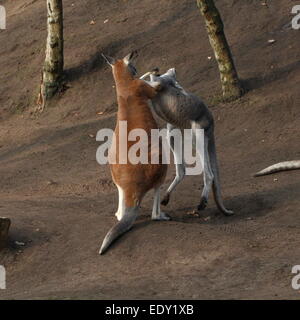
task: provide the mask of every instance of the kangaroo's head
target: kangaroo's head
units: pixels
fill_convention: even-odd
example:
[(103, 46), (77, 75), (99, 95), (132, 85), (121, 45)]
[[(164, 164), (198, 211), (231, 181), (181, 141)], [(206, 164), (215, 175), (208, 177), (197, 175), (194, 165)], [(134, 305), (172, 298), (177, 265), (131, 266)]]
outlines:
[(127, 55), (122, 59), (115, 59), (109, 56), (102, 54), (102, 55), (105, 60), (112, 68), (112, 70), (115, 80), (127, 79), (132, 79), (137, 75), (137, 71), (135, 67), (132, 62), (135, 57), (137, 57), (137, 51), (135, 51)]
[(166, 73), (162, 74), (159, 74), (159, 70), (157, 67), (150, 72), (150, 77), (151, 81), (154, 81), (159, 82), (164, 86), (176, 86), (177, 83), (176, 72), (175, 68), (173, 68), (169, 69)]
[(170, 81), (176, 82), (177, 80), (176, 76), (176, 72), (175, 68), (170, 68), (172, 69), (169, 69), (166, 73), (161, 76), (162, 77), (169, 80)]
[(161, 84), (161, 88), (168, 88), (172, 87), (180, 90), (183, 94), (187, 94), (186, 92), (177, 81), (177, 77), (175, 68), (172, 68), (163, 74), (159, 75), (159, 70), (160, 69), (156, 68), (149, 72), (150, 76), (150, 79), (153, 83), (153, 81), (158, 82)]

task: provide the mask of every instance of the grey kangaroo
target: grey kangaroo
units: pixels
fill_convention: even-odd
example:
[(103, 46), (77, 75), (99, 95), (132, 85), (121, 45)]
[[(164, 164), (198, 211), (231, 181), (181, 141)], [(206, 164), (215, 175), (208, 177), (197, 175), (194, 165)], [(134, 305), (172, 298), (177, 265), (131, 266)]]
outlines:
[[(204, 183), (204, 187), (202, 193), (198, 210), (203, 210), (207, 204), (209, 193), (212, 187), (216, 204), (219, 210), (226, 216), (232, 215), (233, 211), (226, 209), (222, 200), (218, 166), (216, 152), (214, 134), (214, 120), (212, 115), (208, 108), (201, 99), (194, 95), (185, 91), (176, 80), (176, 70), (172, 68), (162, 75), (158, 75), (158, 69), (143, 75), (140, 79), (146, 79), (149, 75), (150, 79), (150, 84), (153, 82), (161, 84), (161, 88), (157, 95), (151, 100), (154, 112), (161, 118), (167, 122), (167, 130), (170, 138), (170, 131), (176, 128), (181, 129), (189, 128), (196, 129), (204, 129), (204, 158), (202, 160)], [(174, 148), (174, 141), (168, 137), (168, 142), (174, 155), (176, 170), (176, 176), (167, 191), (161, 203), (167, 206), (171, 194), (177, 185), (181, 182), (184, 177), (186, 172), (186, 168), (182, 154), (176, 154), (176, 148)], [(195, 147), (200, 151), (198, 146)]]
[(292, 161), (286, 161), (275, 164), (268, 167), (254, 174), (254, 176), (261, 176), (274, 173), (276, 172), (283, 171), (291, 170), (300, 169), (300, 160), (294, 160)]

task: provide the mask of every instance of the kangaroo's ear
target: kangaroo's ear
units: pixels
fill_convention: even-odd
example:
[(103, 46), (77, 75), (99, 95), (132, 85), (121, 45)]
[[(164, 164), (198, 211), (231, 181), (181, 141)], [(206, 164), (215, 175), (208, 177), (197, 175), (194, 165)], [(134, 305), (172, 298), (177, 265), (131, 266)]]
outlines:
[(113, 66), (115, 63), (116, 62), (115, 59), (109, 56), (107, 56), (102, 53), (103, 54), (101, 54), (105, 61), (111, 66)]
[(138, 54), (137, 51), (134, 51), (132, 52), (123, 58), (124, 63), (127, 65), (135, 58), (139, 55)]
[(176, 72), (175, 68), (172, 68), (168, 70), (167, 73), (168, 75), (175, 79), (176, 79)]

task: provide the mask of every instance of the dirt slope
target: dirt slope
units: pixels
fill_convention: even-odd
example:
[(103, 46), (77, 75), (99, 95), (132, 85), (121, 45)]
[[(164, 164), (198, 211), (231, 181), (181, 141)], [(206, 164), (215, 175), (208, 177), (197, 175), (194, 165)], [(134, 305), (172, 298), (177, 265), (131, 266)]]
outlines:
[[(194, 1), (163, 0), (158, 3), (148, 0), (101, 0), (65, 1), (65, 46), (67, 91), (49, 105), (43, 115), (33, 113), (43, 60), (46, 33), (44, 1), (30, 0), (0, 1), (7, 9), (7, 30), (0, 33), (0, 215), (11, 218), (12, 224), (9, 248), (0, 253), (0, 263), (7, 268), (7, 290), (0, 291), (0, 299), (59, 298), (121, 298), (150, 299), (173, 298), (181, 299), (248, 298), (299, 298), (299, 293), (291, 288), (291, 267), (300, 263), (299, 170), (253, 179), (253, 173), (275, 162), (300, 158), (299, 142), (300, 66), (299, 32), (290, 28), (292, 0), (268, 0), (269, 6), (262, 6), (260, 1), (229, 0), (216, 2), (223, 16), (227, 34), (240, 76), (249, 92), (241, 99), (232, 103), (217, 103), (220, 90), (218, 70), (210, 48), (203, 24)], [(113, 128), (115, 123), (116, 101), (111, 72), (99, 57), (101, 52), (117, 56), (125, 55), (132, 49), (139, 49), (138, 70), (141, 74), (158, 65), (162, 70), (175, 66), (181, 83), (187, 89), (203, 97), (209, 104), (216, 120), (216, 136), (225, 204), (237, 213), (229, 219), (219, 215), (212, 198), (200, 218), (188, 215), (198, 203), (202, 186), (202, 176), (187, 177), (179, 187), (166, 210), (174, 219), (170, 222), (150, 222), (152, 194), (145, 199), (136, 227), (113, 246), (105, 256), (98, 256), (101, 241), (112, 224), (117, 206), (117, 192), (111, 181), (108, 167), (96, 164), (95, 155), (99, 143), (94, 140), (100, 128)], [(171, 166), (165, 186), (169, 184), (174, 174)], [(18, 246), (15, 241), (25, 242), (25, 246)], [(277, 40), (271, 45), (267, 43), (269, 39)]]

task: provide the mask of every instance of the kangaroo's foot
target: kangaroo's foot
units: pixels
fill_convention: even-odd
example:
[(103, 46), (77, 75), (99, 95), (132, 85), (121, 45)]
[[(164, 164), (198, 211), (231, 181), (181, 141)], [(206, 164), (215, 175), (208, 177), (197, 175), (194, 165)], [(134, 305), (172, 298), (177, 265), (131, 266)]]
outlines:
[(167, 206), (169, 202), (170, 198), (170, 194), (168, 193), (166, 194), (165, 195), (162, 201), (161, 202), (162, 205)]
[(197, 208), (199, 211), (204, 210), (206, 208), (208, 200), (207, 202), (207, 198), (203, 197), (202, 196), (200, 203)]
[(225, 210), (221, 210), (224, 215), (226, 216), (230, 216), (234, 215), (234, 211), (226, 209)]
[(118, 210), (115, 214), (115, 216), (116, 216), (118, 221), (120, 221), (122, 217), (122, 213), (119, 211)]
[(155, 189), (154, 200), (152, 212), (152, 220), (161, 221), (166, 221), (170, 220), (170, 217), (168, 215), (161, 211), (160, 206), (160, 188), (156, 188), (158, 189)]
[(167, 221), (171, 220), (171, 217), (165, 213), (161, 211), (159, 215), (155, 216), (152, 217), (152, 220), (157, 221)]

